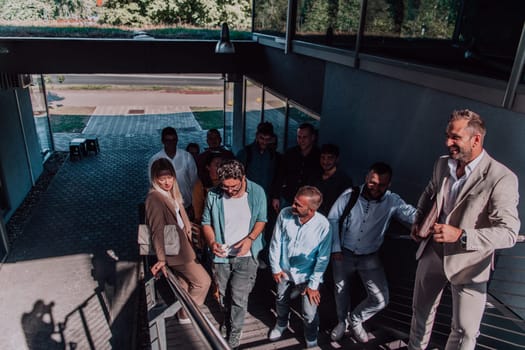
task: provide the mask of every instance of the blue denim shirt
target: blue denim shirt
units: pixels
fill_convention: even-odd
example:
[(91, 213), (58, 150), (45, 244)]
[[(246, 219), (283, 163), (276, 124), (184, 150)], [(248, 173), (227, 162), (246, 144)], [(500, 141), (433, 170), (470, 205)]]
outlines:
[[(225, 242), (225, 225), (223, 201), (223, 190), (219, 187), (214, 187), (208, 192), (202, 218), (202, 225), (211, 225), (215, 234), (215, 242), (222, 244)], [(267, 222), (267, 205), (265, 193), (261, 186), (247, 179), (246, 191), (248, 195), (248, 204), (251, 212), (250, 225), (249, 231), (252, 230), (256, 222)], [(263, 235), (259, 234), (256, 239), (252, 242), (251, 249), (252, 257), (256, 259), (259, 253), (264, 246)], [(228, 259), (215, 256), (213, 260), (216, 263), (227, 263)]]
[[(357, 254), (368, 254), (376, 252), (380, 247), (383, 242), (385, 232), (392, 217), (410, 225), (414, 222), (416, 210), (412, 205), (406, 204), (400, 196), (387, 190), (379, 200), (368, 200), (360, 195), (355, 205), (345, 219), (343, 225), (343, 232), (339, 233), (339, 219), (343, 212), (345, 207), (348, 202), (352, 192), (351, 187), (341, 194), (332, 207), (328, 216), (333, 232), (333, 239), (332, 252), (341, 252), (343, 247), (351, 250)], [(364, 188), (362, 184), (360, 191)]]
[(275, 226), (269, 250), (269, 257), (272, 273), (285, 272), (292, 281), (297, 284), (308, 282), (308, 287), (312, 289), (317, 290), (322, 281), (322, 277), (328, 265), (331, 251), (332, 233), (328, 220), (321, 214), (317, 212), (310, 220), (303, 224), (301, 224), (298, 217), (292, 213), (292, 207), (287, 207), (282, 210), (279, 215)]

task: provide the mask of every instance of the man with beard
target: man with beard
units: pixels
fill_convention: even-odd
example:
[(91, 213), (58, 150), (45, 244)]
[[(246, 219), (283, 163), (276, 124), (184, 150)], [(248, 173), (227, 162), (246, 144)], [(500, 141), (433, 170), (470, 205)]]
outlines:
[(228, 338), (228, 345), (233, 349), (239, 348), (248, 301), (248, 297), (255, 283), (257, 271), (258, 256), (263, 247), (263, 242), (261, 233), (264, 229), (266, 221), (267, 207), (266, 197), (263, 188), (246, 178), (243, 165), (238, 160), (224, 160), (217, 170), (219, 184), (208, 192), (202, 218), (202, 227), (204, 236), (210, 250), (214, 254), (213, 263), (213, 274), (219, 289), (219, 301), (224, 313), (224, 321), (221, 326), (221, 334)]
[(323, 171), (321, 173), (314, 175), (310, 181), (311, 184), (319, 189), (323, 195), (323, 202), (318, 210), (322, 214), (326, 216), (330, 210), (335, 201), (343, 191), (352, 186), (352, 180), (338, 167), (339, 153), (339, 146), (332, 144), (323, 144), (320, 151), (320, 165)]
[[(328, 217), (333, 232), (332, 259), (332, 265), (335, 288), (335, 298), (337, 310), (338, 323), (331, 333), (331, 339), (335, 341), (341, 339), (348, 326), (357, 341), (364, 343), (368, 342), (368, 335), (362, 324), (386, 306), (389, 300), (389, 294), (386, 276), (378, 254), (379, 249), (383, 242), (385, 232), (392, 217), (397, 219), (409, 225), (413, 223), (416, 209), (410, 205), (406, 204), (400, 196), (389, 191), (392, 175), (392, 168), (387, 164), (380, 162), (371, 165), (364, 184), (357, 188), (351, 188), (342, 193), (331, 208)], [(367, 296), (350, 314), (350, 284), (351, 278), (357, 271), (366, 289)], [(359, 193), (354, 193), (355, 189), (359, 189)]]
[(233, 159), (234, 155), (231, 151), (225, 148), (222, 144), (222, 139), (221, 134), (218, 129), (209, 129), (206, 135), (206, 140), (208, 147), (201, 153), (196, 157), (196, 160), (198, 176), (202, 181), (206, 181), (207, 172), (206, 167), (206, 162), (210, 154), (220, 154), (223, 159)]
[[(419, 261), (416, 273), (413, 300), (413, 312), (408, 349), (426, 349), (429, 342), (436, 312), (444, 287), (450, 282), (452, 298), (452, 314), (451, 331), (445, 349), (474, 350), (485, 306), (487, 286), (495, 249), (511, 248), (516, 242), (520, 225), (517, 209), (518, 201), (518, 179), (514, 173), (491, 157), (482, 147), (486, 131), (485, 124), (478, 114), (469, 110), (458, 110), (451, 114), (446, 131), (446, 145), (450, 155), (440, 157), (435, 164), (432, 177), (419, 200), (416, 218), (411, 234), (414, 239), (418, 241), (427, 236), (420, 244), (416, 257)], [(431, 208), (436, 208), (435, 222), (426, 233), (419, 229), (420, 224), (429, 220)]]
[(272, 206), (275, 212), (279, 212), (280, 208), (291, 205), (298, 189), (303, 186), (309, 184), (308, 180), (314, 175), (321, 173), (319, 161), (320, 157), (320, 151), (316, 144), (317, 137), (317, 133), (313, 125), (308, 123), (302, 123), (297, 130), (297, 145), (288, 149), (283, 155), (272, 185), (271, 195), (272, 201)]
[(277, 284), (276, 306), (277, 318), (276, 324), (269, 335), (269, 340), (274, 341), (280, 339), (283, 333), (287, 329), (290, 310), (289, 301), (300, 294), (302, 298), (302, 311), (306, 348), (317, 346), (319, 319), (317, 308), (320, 302), (319, 286), (329, 261), (331, 241), (331, 232), (329, 223), (325, 217), (317, 212), (322, 200), (322, 195), (317, 188), (310, 186), (304, 186), (299, 189), (294, 199), (292, 206), (281, 210), (276, 223), (270, 246), (269, 258), (274, 280)]

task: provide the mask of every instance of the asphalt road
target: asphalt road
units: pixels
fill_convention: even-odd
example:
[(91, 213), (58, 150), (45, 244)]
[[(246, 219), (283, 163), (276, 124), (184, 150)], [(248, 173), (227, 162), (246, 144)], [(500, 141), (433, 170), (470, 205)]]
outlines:
[(52, 83), (59, 83), (59, 77), (64, 77), (63, 84), (96, 85), (142, 85), (165, 86), (214, 86), (223, 87), (223, 82), (221, 74), (153, 74), (155, 75), (147, 74), (142, 75), (132, 74), (76, 74), (58, 75), (54, 74), (49, 76)]

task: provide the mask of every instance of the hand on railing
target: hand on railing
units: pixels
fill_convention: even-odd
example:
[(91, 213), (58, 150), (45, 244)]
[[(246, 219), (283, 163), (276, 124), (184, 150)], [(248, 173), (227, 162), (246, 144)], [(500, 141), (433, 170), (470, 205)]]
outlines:
[(159, 261), (153, 265), (150, 270), (151, 270), (152, 275), (157, 279), (159, 278), (159, 272), (163, 271), (162, 272), (164, 276), (164, 277), (168, 278), (166, 262), (164, 261)]

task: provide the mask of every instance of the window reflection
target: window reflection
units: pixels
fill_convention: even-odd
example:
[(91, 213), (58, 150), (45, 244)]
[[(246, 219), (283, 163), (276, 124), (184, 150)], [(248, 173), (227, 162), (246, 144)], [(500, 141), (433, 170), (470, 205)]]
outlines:
[(245, 115), (245, 128), (244, 133), (245, 137), (244, 144), (250, 144), (255, 138), (257, 125), (262, 121), (271, 122), (273, 126), (277, 139), (277, 150), (282, 153), (288, 148), (296, 145), (297, 130), (300, 125), (307, 122), (313, 125), (316, 130), (319, 130), (320, 124), (320, 117), (316, 114), (311, 112), (299, 105), (275, 94), (263, 87), (261, 87), (255, 82), (245, 78), (245, 99), (244, 103)]
[(296, 39), (314, 43), (348, 49), (354, 49), (355, 45), (355, 36), (359, 26), (360, 10), (361, 6), (359, 0), (298, 0), (297, 5), (296, 34)]
[(233, 119), (234, 94), (234, 82), (230, 82), (225, 80), (224, 85), (224, 138), (223, 143), (227, 148), (231, 149), (233, 141), (232, 139)]
[(285, 148), (285, 136), (286, 114), (286, 101), (269, 92), (265, 89), (264, 102), (264, 120), (272, 123), (274, 128), (274, 132), (277, 137), (277, 151), (282, 153)]
[(244, 143), (247, 144), (251, 143), (255, 138), (256, 130), (257, 126), (261, 120), (262, 116), (262, 96), (263, 98), (262, 88), (256, 85), (250, 80), (246, 79), (245, 82), (245, 99), (244, 103), (245, 119), (245, 136)]
[(369, 0), (367, 6), (365, 36), (380, 36), (406, 38), (449, 39), (453, 37), (457, 17), (460, 6), (460, 1), (456, 0), (443, 1), (439, 0)]
[(286, 32), (286, 24), (288, 0), (254, 0), (253, 5), (254, 6), (253, 31), (256, 32), (275, 36), (284, 37)]
[(300, 125), (304, 123), (308, 123), (312, 124), (317, 131), (319, 131), (320, 123), (320, 118), (316, 114), (309, 112), (297, 105), (290, 102), (288, 112), (288, 119), (287, 146), (288, 148), (297, 145), (297, 130)]
[(525, 2), (511, 0), (495, 1), (483, 0), (477, 1), (445, 0), (368, 0), (362, 51), (371, 54), (438, 66), (504, 80), (508, 79), (525, 17)]

